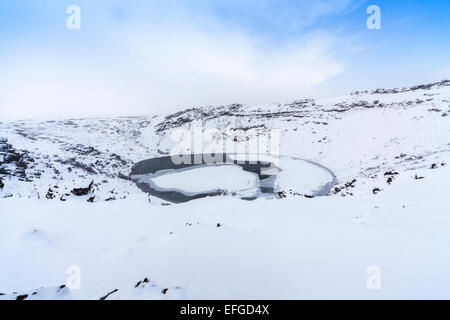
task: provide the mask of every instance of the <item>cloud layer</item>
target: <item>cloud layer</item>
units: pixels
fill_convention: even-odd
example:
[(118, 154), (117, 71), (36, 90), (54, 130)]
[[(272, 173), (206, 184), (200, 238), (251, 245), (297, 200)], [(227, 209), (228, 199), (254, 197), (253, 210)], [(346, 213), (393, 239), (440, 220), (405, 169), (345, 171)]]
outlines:
[(158, 114), (193, 106), (238, 103), (267, 103), (294, 99), (310, 94), (317, 85), (341, 72), (343, 67), (332, 51), (334, 39), (325, 35), (312, 36), (271, 48), (245, 33), (220, 31), (213, 34), (201, 29), (190, 28), (182, 30), (166, 30), (143, 34), (139, 29), (122, 34), (120, 40), (111, 47), (114, 52), (102, 55), (99, 47), (95, 55), (86, 57), (81, 51), (81, 58), (76, 53), (43, 50), (39, 52), (28, 47), (30, 53), (18, 58), (11, 57), (7, 60), (4, 77), (1, 81), (0, 103), (4, 108), (1, 118), (29, 118), (72, 117), (112, 115)]

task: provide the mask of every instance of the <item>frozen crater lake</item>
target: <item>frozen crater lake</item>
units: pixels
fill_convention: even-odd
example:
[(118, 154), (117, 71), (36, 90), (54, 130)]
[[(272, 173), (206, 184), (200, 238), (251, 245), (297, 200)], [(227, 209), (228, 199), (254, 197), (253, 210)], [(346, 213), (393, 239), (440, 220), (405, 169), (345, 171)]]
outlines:
[(328, 195), (333, 185), (337, 183), (336, 177), (331, 170), (317, 163), (307, 160), (285, 156), (217, 154), (212, 162), (210, 155), (192, 154), (173, 157), (169, 156), (154, 158), (142, 161), (134, 165), (130, 176), (140, 189), (151, 195), (170, 202), (179, 203), (210, 196), (231, 195), (250, 200), (262, 197), (271, 198), (278, 197), (286, 192), (312, 197)]

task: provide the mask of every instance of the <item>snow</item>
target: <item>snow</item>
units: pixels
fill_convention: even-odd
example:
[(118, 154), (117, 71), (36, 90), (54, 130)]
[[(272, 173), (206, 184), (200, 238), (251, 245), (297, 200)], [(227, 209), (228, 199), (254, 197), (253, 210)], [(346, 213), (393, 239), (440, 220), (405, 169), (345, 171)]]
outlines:
[[(11, 155), (27, 151), (25, 175), (21, 173), (20, 160), (0, 165), (0, 236), (0, 299), (15, 299), (23, 294), (28, 299), (150, 299), (450, 299), (450, 200), (448, 193), (450, 154), (450, 86), (444, 83), (427, 89), (399, 90), (382, 93), (366, 92), (331, 98), (268, 106), (227, 106), (196, 109), (169, 116), (101, 119), (77, 119), (47, 122), (23, 121), (0, 124), (0, 136), (8, 139), (9, 147), (0, 139), (0, 158), (3, 162)], [(244, 128), (247, 134), (254, 137), (261, 130), (281, 128), (280, 163), (277, 191), (286, 192), (283, 199), (268, 198), (246, 201), (232, 195), (204, 198), (180, 204), (154, 201), (127, 178), (133, 164), (142, 160), (167, 154), (175, 144), (170, 139), (172, 131), (180, 127), (192, 130), (192, 121), (201, 115), (206, 128)], [(235, 166), (218, 166), (192, 169), (154, 178), (159, 185), (193, 192), (222, 188), (230, 190), (252, 190), (256, 177)], [(80, 271), (80, 289), (68, 288), (69, 266), (78, 266)], [(374, 290), (367, 286), (374, 265), (379, 272), (380, 288)], [(332, 181), (336, 182), (327, 195), (312, 198), (305, 197)], [(85, 188), (93, 181), (93, 186), (86, 196), (76, 196), (70, 191), (74, 188)], [(331, 169), (332, 173), (324, 168), (302, 159), (310, 160)]]
[[(282, 201), (261, 199), (250, 202), (228, 197), (208, 198), (174, 206), (151, 206), (143, 195), (112, 203), (67, 203), (33, 200), (3, 199), (0, 217), (0, 251), (3, 256), (0, 276), (1, 292), (30, 292), (40, 287), (51, 288), (66, 283), (66, 267), (75, 264), (81, 267), (81, 290), (71, 290), (71, 298), (97, 299), (118, 288), (116, 298), (148, 298), (163, 299), (169, 297), (159, 293), (159, 288), (169, 288), (168, 292), (174, 291), (172, 298), (206, 299), (226, 299), (367, 298), (371, 299), (394, 298), (450, 298), (450, 278), (446, 276), (450, 265), (449, 244), (450, 202), (446, 188), (441, 187), (449, 182), (450, 171), (447, 167), (428, 173), (423, 181), (413, 180), (411, 176), (404, 176), (392, 192), (354, 198), (326, 197), (312, 199), (300, 198), (288, 198)], [(367, 269), (372, 264), (381, 268), (381, 290), (370, 290), (366, 287)], [(144, 295), (133, 286), (146, 277), (158, 288)]]
[(313, 194), (321, 189), (325, 185), (328, 183), (333, 182), (333, 178), (327, 170), (314, 164), (298, 159), (287, 157), (279, 157), (279, 166), (281, 170), (277, 177), (277, 190), (291, 190), (298, 193), (305, 194)]
[(190, 193), (197, 193), (223, 190), (231, 193), (251, 189), (256, 193), (258, 186), (258, 175), (245, 171), (240, 167), (236, 165), (229, 165), (225, 164), (212, 166), (198, 167), (192, 169), (163, 174), (151, 179), (158, 187), (165, 189), (175, 189)]

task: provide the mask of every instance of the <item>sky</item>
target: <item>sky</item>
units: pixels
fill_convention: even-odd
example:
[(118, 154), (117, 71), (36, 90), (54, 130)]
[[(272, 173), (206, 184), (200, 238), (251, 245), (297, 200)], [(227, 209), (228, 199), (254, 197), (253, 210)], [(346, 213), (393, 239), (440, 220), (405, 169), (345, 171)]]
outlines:
[[(165, 114), (192, 107), (237, 103), (250, 104), (267, 104), (314, 97), (341, 95), (357, 90), (407, 86), (450, 78), (450, 0), (376, 0), (372, 1), (356, 0), (131, 0), (1, 0), (0, 5), (0, 121), (108, 116), (124, 116)], [(381, 14), (380, 29), (368, 29), (366, 21), (371, 15), (366, 12), (370, 5), (378, 5)], [(73, 14), (66, 9), (73, 4), (80, 8), (80, 29), (69, 29), (66, 22)]]

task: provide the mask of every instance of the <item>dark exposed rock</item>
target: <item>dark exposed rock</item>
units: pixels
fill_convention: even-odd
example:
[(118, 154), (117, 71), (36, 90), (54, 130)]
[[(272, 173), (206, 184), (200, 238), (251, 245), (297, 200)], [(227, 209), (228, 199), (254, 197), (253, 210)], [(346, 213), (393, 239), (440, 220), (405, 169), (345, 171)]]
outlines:
[(398, 159), (406, 157), (408, 155), (401, 153), (403, 154), (399, 154), (401, 155), (395, 157), (395, 159)]
[(93, 179), (87, 188), (75, 188), (71, 191), (72, 193), (73, 194), (77, 196), (84, 196), (88, 194), (91, 190), (93, 186), (94, 182)]
[(165, 288), (160, 292), (165, 295), (167, 293), (168, 289), (169, 288)]
[(376, 194), (382, 190), (379, 188), (375, 188), (372, 190), (373, 194)]
[(144, 280), (140, 281), (137, 282), (134, 287), (136, 288), (140, 286), (140, 285), (145, 283), (149, 283), (149, 279), (146, 277), (145, 276)]
[[(31, 158), (26, 150), (17, 150), (10, 144), (6, 143), (7, 140), (3, 138), (0, 142), (0, 174), (6, 175), (17, 176), (19, 181), (32, 181), (27, 177), (26, 170), (35, 160)], [(8, 168), (5, 168), (2, 164), (8, 165)]]
[(28, 166), (27, 162), (21, 159), (16, 163), (16, 166), (20, 168), (27, 169)]
[(16, 297), (16, 300), (24, 300), (29, 296), (26, 294), (22, 295), (20, 295)]
[[(72, 167), (80, 169), (87, 172), (87, 173), (95, 175), (99, 173), (96, 171), (91, 167), (87, 165), (76, 160), (74, 159), (76, 158), (70, 158), (66, 160), (56, 159), (55, 161), (65, 165), (69, 165)], [(70, 173), (72, 170), (72, 168), (68, 169)]]
[(0, 166), (0, 174), (6, 175), (10, 175), (11, 174), (10, 171), (5, 169), (4, 167)]
[(354, 183), (356, 183), (356, 179), (353, 179), (352, 181), (345, 183), (345, 187), (347, 188), (351, 187), (352, 188), (354, 187)]
[(118, 291), (118, 289), (116, 289), (112, 291), (107, 294), (99, 299), (100, 300), (105, 300), (109, 296), (114, 293)]
[(5, 156), (4, 163), (8, 163), (17, 162), (22, 159), (21, 158), (20, 154), (17, 153), (13, 151), (9, 153)]
[[(411, 88), (393, 89), (377, 89), (371, 92), (373, 93), (386, 94), (404, 92), (413, 91), (421, 89), (424, 90), (428, 90), (434, 87), (438, 87), (449, 86), (450, 84), (450, 80), (443, 80), (443, 81), (427, 84), (418, 85), (410, 87)], [(368, 91), (365, 91), (361, 93), (368, 93)]]
[(53, 199), (57, 196), (54, 194), (54, 192), (50, 187), (47, 192), (46, 197), (48, 199)]
[(4, 184), (1, 178), (0, 179), (0, 190), (4, 188)]

